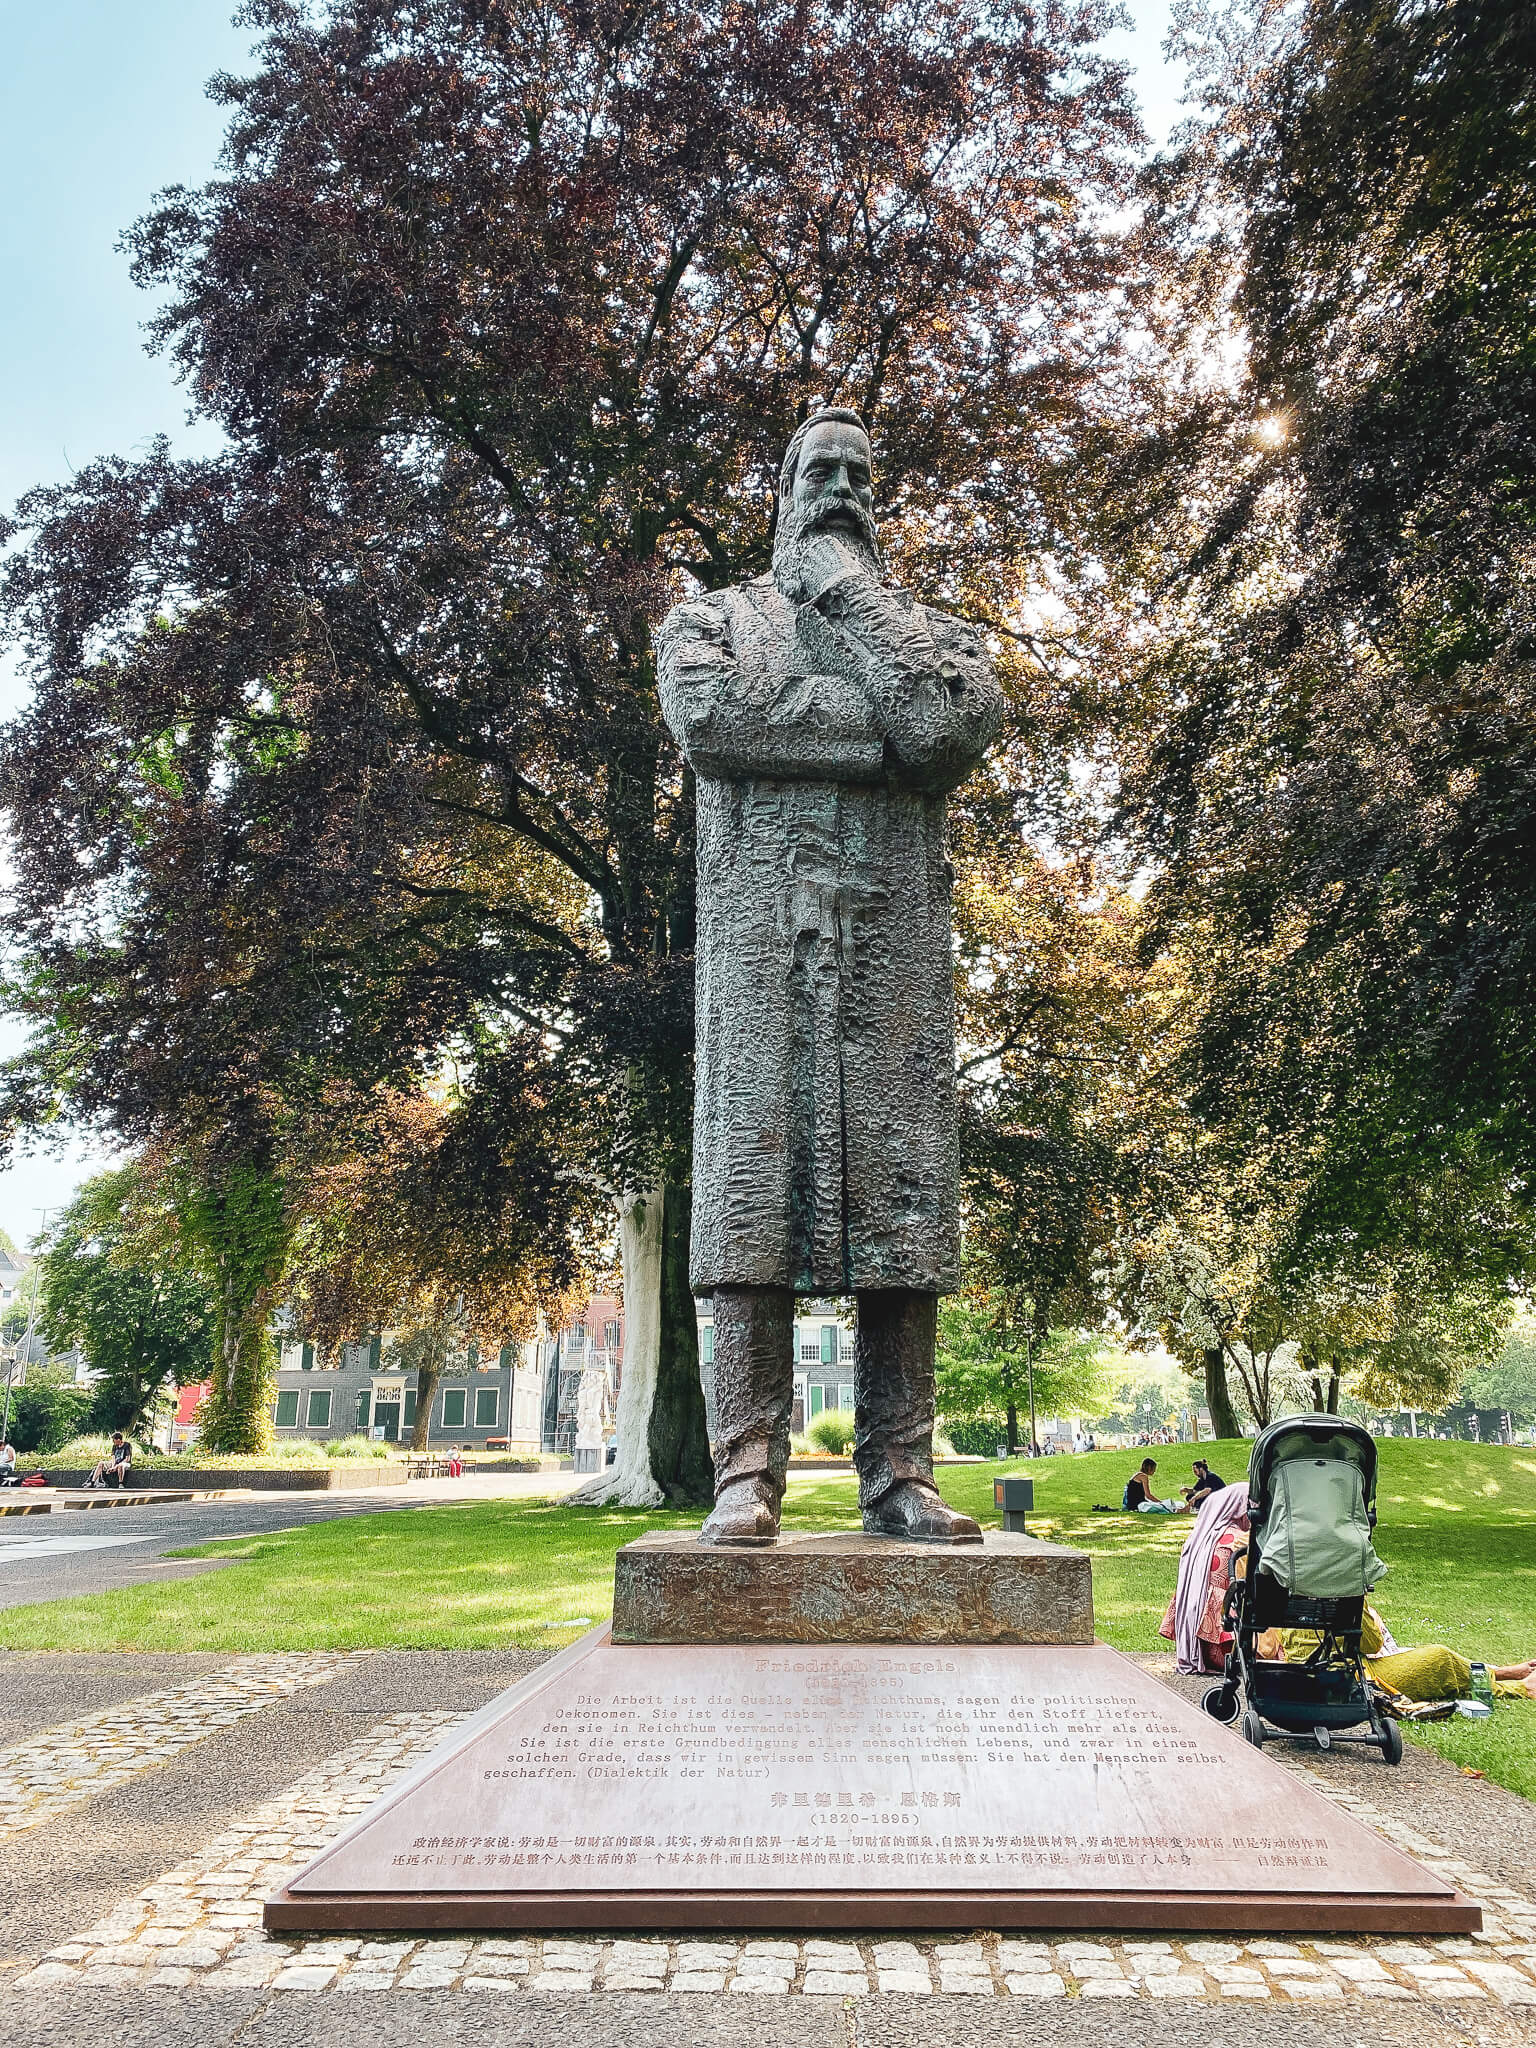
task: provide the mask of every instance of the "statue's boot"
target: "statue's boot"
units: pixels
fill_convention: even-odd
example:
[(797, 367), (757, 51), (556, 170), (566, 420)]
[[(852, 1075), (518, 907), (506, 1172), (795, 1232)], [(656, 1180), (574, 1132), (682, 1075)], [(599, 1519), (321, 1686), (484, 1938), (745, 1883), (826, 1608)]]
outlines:
[(791, 1290), (772, 1288), (717, 1288), (714, 1295), (715, 1455), (716, 1505), (700, 1533), (700, 1542), (713, 1545), (764, 1547), (776, 1542), (787, 1471), (794, 1366), (792, 1344), (794, 1297)]
[(716, 1505), (700, 1530), (699, 1542), (711, 1545), (752, 1547), (771, 1546), (776, 1542), (779, 1531), (780, 1501), (767, 1481), (761, 1478), (749, 1477), (732, 1482), (717, 1491)]
[(933, 1485), (910, 1479), (897, 1484), (873, 1506), (864, 1510), (863, 1525), (866, 1533), (897, 1537), (912, 1541), (953, 1544), (982, 1542), (982, 1532), (977, 1521), (946, 1506)]
[(947, 1507), (938, 1494), (932, 1472), (936, 1295), (915, 1290), (891, 1289), (859, 1293), (855, 1349), (856, 1426), (854, 1456), (865, 1533), (947, 1544), (981, 1542), (981, 1529), (974, 1520)]

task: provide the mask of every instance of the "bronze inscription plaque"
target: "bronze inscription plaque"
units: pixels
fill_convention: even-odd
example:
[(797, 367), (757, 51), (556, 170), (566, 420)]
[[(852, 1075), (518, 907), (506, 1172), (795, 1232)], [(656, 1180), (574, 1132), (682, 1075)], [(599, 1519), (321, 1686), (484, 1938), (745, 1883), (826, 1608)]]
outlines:
[(1341, 1894), (1450, 1899), (1443, 1882), (1107, 1647), (615, 1646), (602, 1629), (502, 1696), (291, 1883), (286, 1896), (411, 1894), (774, 1891)]

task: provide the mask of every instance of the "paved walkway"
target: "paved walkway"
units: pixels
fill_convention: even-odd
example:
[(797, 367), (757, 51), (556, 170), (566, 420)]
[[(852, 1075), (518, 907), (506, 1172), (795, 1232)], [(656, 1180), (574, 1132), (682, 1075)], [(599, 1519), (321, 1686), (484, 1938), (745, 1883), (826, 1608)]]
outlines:
[[(1277, 1752), (1292, 1769), (1483, 1902), (1487, 1926), (1480, 1937), (1412, 1940), (1011, 1938), (981, 1930), (963, 1938), (822, 1939), (813, 1934), (757, 1938), (270, 1939), (259, 1926), (262, 1900), (472, 1710), (538, 1660), (526, 1654), (337, 1653), (197, 1660), (181, 1684), (164, 1684), (170, 1659), (145, 1660), (158, 1683), (130, 1693), (134, 1660), (9, 1657), (0, 1662), (0, 1690), (26, 1690), (32, 1670), (56, 1698), (61, 1668), (76, 1665), (74, 1693), (103, 1695), (94, 1710), (33, 1730), (0, 1755), (0, 1829), (19, 1888), (4, 1925), (7, 2030), (13, 2039), (66, 2040), (59, 2016), (103, 2007), (160, 2013), (160, 2040), (274, 2039), (314, 2037), (324, 2005), (323, 2039), (345, 2039), (365, 2008), (376, 2015), (360, 2038), (397, 2038), (378, 2012), (431, 2010), (435, 2039), (478, 2037), (650, 2041), (658, 2024), (685, 2041), (734, 2041), (741, 2007), (800, 2014), (783, 2038), (819, 2042), (826, 2013), (841, 2048), (879, 2040), (947, 2042), (952, 2011), (976, 2014), (955, 2040), (1032, 2039), (1031, 2011), (1054, 2011), (1052, 2038), (1098, 2039), (1091, 2013), (1116, 2000), (1125, 2026), (1149, 2042), (1213, 2038), (1192, 2007), (1222, 2007), (1247, 2039), (1302, 2040), (1305, 2015), (1348, 2014), (1348, 2042), (1439, 2037), (1518, 2041), (1536, 2022), (1536, 1889), (1528, 1805), (1415, 1751), (1402, 1772), (1335, 1769), (1341, 1759)], [(47, 1875), (65, 1858), (88, 1867), (95, 1900), (87, 1918)], [(1422, 1830), (1429, 1811), (1454, 1819), (1463, 1854)], [(166, 1824), (141, 1844), (126, 1820), (136, 1801)], [(759, 2045), (784, 2031), (767, 2017), (751, 2026)], [(198, 1822), (185, 1818), (189, 1791), (204, 1799)], [(216, 1801), (245, 1771), (244, 1796)], [(27, 1716), (9, 1702), (13, 1729)]]

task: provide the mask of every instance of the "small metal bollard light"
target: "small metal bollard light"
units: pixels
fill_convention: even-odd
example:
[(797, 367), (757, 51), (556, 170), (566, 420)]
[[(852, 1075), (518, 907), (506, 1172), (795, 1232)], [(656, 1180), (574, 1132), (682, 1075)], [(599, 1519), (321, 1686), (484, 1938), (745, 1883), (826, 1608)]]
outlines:
[(1000, 1477), (994, 1480), (994, 1504), (1002, 1513), (1002, 1525), (1005, 1530), (1027, 1533), (1026, 1514), (1034, 1509), (1033, 1479), (1025, 1477)]

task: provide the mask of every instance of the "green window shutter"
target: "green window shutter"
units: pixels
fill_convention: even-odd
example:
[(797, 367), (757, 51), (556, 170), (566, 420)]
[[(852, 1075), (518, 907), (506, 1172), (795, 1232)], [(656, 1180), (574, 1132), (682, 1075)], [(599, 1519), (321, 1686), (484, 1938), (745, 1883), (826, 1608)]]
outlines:
[(499, 1389), (493, 1386), (476, 1388), (475, 1392), (474, 1423), (475, 1428), (493, 1429), (498, 1421), (499, 1407)]
[(823, 1412), (824, 1399), (822, 1386), (813, 1384), (809, 1388), (809, 1412), (812, 1419)]
[(307, 1414), (307, 1426), (312, 1429), (319, 1428), (326, 1428), (330, 1427), (332, 1396), (330, 1390), (311, 1390), (308, 1401)]
[(408, 1429), (414, 1425), (417, 1409), (418, 1397), (416, 1389), (410, 1388), (405, 1391), (403, 1399), (402, 1426)]
[(820, 1336), (820, 1349), (821, 1363), (825, 1365), (835, 1364), (837, 1357), (837, 1325), (822, 1324)]
[(280, 1429), (297, 1427), (299, 1394), (297, 1390), (286, 1390), (277, 1393), (274, 1416), (275, 1426)]
[(467, 1348), (467, 1361), (468, 1369), (472, 1372), (478, 1370), (480, 1354), (477, 1342), (471, 1342)]
[(377, 1371), (380, 1365), (382, 1342), (381, 1334), (376, 1333), (370, 1338), (368, 1354), (368, 1365), (370, 1371)]
[(370, 1426), (371, 1389), (363, 1388), (358, 1393), (356, 1407), (356, 1427), (359, 1431), (366, 1432)]
[(442, 1427), (451, 1429), (464, 1427), (466, 1414), (466, 1390), (462, 1388), (444, 1390), (442, 1401)]
[(513, 1347), (511, 1343), (504, 1343), (500, 1349), (498, 1360), (499, 1369), (503, 1371), (510, 1370), (514, 1363)]
[(314, 1364), (314, 1347), (312, 1342), (305, 1342), (302, 1347), (301, 1362), (301, 1369), (307, 1371), (313, 1370)]

